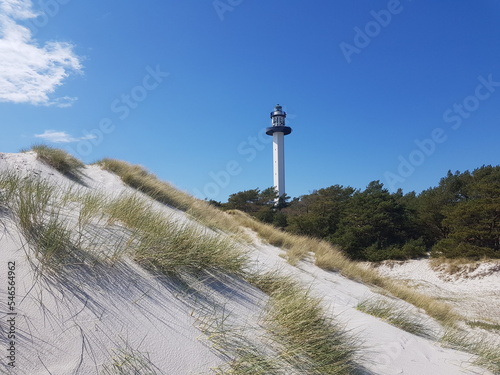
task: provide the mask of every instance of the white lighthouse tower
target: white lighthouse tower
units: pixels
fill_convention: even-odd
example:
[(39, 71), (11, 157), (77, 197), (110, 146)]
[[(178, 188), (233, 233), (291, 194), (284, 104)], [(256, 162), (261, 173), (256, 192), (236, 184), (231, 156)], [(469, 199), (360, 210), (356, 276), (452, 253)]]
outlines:
[(273, 135), (273, 162), (274, 186), (280, 197), (285, 196), (285, 177), (284, 154), (284, 136), (290, 134), (292, 130), (291, 128), (285, 125), (286, 112), (282, 111), (282, 107), (278, 103), (275, 107), (273, 112), (271, 112), (270, 116), (272, 120), (272, 126), (267, 128), (266, 129), (266, 135)]

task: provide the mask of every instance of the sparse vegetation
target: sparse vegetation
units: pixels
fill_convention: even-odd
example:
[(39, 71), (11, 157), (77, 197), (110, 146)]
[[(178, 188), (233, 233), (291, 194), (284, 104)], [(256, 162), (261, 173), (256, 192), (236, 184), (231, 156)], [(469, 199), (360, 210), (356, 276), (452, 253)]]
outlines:
[(124, 183), (148, 195), (161, 203), (174, 207), (191, 215), (202, 223), (210, 228), (221, 230), (230, 233), (239, 233), (240, 229), (225, 213), (206, 202), (198, 200), (190, 195), (175, 188), (167, 182), (162, 181), (142, 167), (137, 165), (133, 165), (126, 162), (113, 159), (102, 159), (96, 163), (104, 169), (114, 173), (120, 177)]
[(488, 369), (494, 374), (500, 374), (500, 351), (498, 348), (498, 343), (492, 343), (483, 337), (473, 336), (470, 333), (460, 329), (449, 327), (441, 339), (443, 344), (458, 350), (462, 350), (476, 355), (477, 357), (475, 363)]
[[(219, 324), (218, 317), (208, 317), (218, 324), (205, 331), (231, 358), (227, 366), (216, 370), (221, 374), (351, 374), (357, 371), (355, 338), (350, 337), (330, 318), (321, 301), (292, 280), (274, 273), (252, 275), (247, 272), (248, 259), (234, 240), (220, 232), (239, 233), (240, 225), (254, 230), (270, 244), (284, 248), (289, 262), (294, 265), (309, 255), (314, 255), (316, 265), (326, 270), (338, 272), (347, 277), (377, 287), (420, 308), (447, 328), (443, 342), (478, 355), (480, 364), (498, 372), (500, 362), (498, 350), (486, 341), (473, 341), (469, 335), (457, 329), (456, 321), (461, 318), (447, 304), (422, 294), (402, 284), (381, 276), (375, 271), (349, 259), (336, 247), (329, 242), (315, 238), (292, 234), (258, 221), (243, 212), (234, 210), (225, 213), (184, 193), (179, 192), (139, 167), (107, 159), (102, 162), (133, 187), (160, 202), (182, 209), (203, 223), (210, 222), (213, 231), (190, 221), (167, 216), (163, 209), (140, 194), (126, 194), (110, 200), (101, 194), (78, 191), (63, 191), (47, 181), (35, 176), (21, 177), (13, 172), (0, 173), (0, 206), (11, 213), (21, 233), (44, 270), (55, 271), (72, 262), (87, 260), (78, 256), (85, 253), (92, 260), (97, 253), (103, 259), (118, 259), (126, 253), (146, 269), (170, 276), (191, 276), (195, 278), (207, 272), (229, 274), (245, 277), (248, 281), (269, 295), (269, 302), (261, 323), (264, 333), (257, 342), (248, 338), (244, 331)], [(429, 336), (429, 332), (405, 310), (382, 301), (367, 300), (359, 304), (358, 309), (379, 317), (398, 327), (415, 334)], [(150, 361), (144, 353), (121, 351), (104, 371), (106, 375), (152, 372), (149, 368)], [(467, 325), (493, 331), (500, 330), (498, 324), (470, 320)], [(468, 262), (458, 260), (446, 262), (450, 273), (460, 271)], [(116, 232), (116, 237), (108, 235)], [(114, 249), (111, 255), (108, 248)]]
[(254, 230), (265, 240), (277, 246), (281, 246), (288, 251), (294, 249), (290, 262), (293, 264), (310, 252), (315, 253), (315, 264), (325, 270), (337, 272), (351, 279), (382, 288), (396, 297), (404, 300), (425, 311), (429, 315), (445, 325), (453, 325), (459, 316), (452, 312), (452, 308), (447, 304), (425, 295), (392, 280), (381, 276), (374, 270), (363, 266), (346, 258), (337, 248), (326, 242), (315, 238), (310, 238), (293, 235), (284, 232), (270, 225), (259, 222), (247, 214), (239, 211), (230, 211), (237, 222)]
[(500, 333), (500, 324), (488, 323), (489, 322), (480, 321), (474, 320), (476, 321), (468, 321), (466, 322), (470, 327), (475, 328), (479, 328), (484, 330), (493, 331), (499, 331)]
[(269, 310), (265, 320), (265, 327), (278, 345), (280, 359), (289, 364), (300, 374), (354, 374), (356, 370), (355, 359), (356, 347), (352, 338), (348, 337), (340, 326), (327, 316), (320, 299), (313, 296), (308, 291), (304, 290), (296, 283), (285, 279), (279, 282), (279, 287), (274, 286), (270, 292)]
[(385, 300), (379, 299), (367, 299), (359, 303), (356, 308), (361, 311), (382, 319), (393, 325), (410, 333), (425, 337), (431, 337), (432, 333), (420, 320), (420, 319), (406, 309), (404, 309), (397, 305), (393, 302), (391, 303)]
[(191, 225), (176, 223), (170, 220), (137, 195), (125, 195), (109, 203), (107, 210), (111, 220), (118, 220), (127, 226), (132, 232), (132, 236), (129, 241), (134, 247), (133, 258), (146, 268), (170, 275), (174, 274), (179, 275), (185, 272), (199, 272), (204, 270), (219, 271), (235, 274), (241, 274), (246, 261), (246, 256), (233, 241), (214, 232)]
[[(500, 259), (483, 258), (480, 260), (474, 260), (467, 258), (449, 258), (439, 257), (430, 259), (430, 265), (433, 270), (440, 273), (444, 277), (448, 276), (468, 278), (474, 275), (474, 277), (483, 277), (496, 272), (500, 271)], [(488, 265), (481, 270), (477, 270), (481, 265), (485, 265), (486, 262)]]
[(65, 151), (60, 149), (54, 148), (42, 144), (40, 145), (35, 145), (31, 147), (32, 151), (36, 152), (38, 159), (49, 165), (64, 175), (76, 181), (80, 181), (82, 176), (82, 170), (85, 165), (79, 160), (69, 154)]
[(116, 349), (110, 364), (104, 365), (102, 372), (103, 375), (156, 375), (161, 373), (153, 363), (149, 357), (148, 353), (144, 353), (138, 350), (134, 350), (129, 347)]
[(12, 197), (9, 201), (9, 207), (15, 214), (20, 231), (35, 251), (35, 255), (43, 267), (50, 269), (57, 268), (67, 260), (72, 248), (71, 233), (67, 224), (61, 218), (61, 213), (57, 203), (58, 193), (54, 187), (47, 182), (38, 178), (21, 178), (11, 173), (2, 181), (2, 185), (7, 186), (11, 189), (15, 188), (15, 194), (11, 191), (6, 193)]
[(232, 359), (225, 368), (218, 369), (218, 374), (244, 375), (256, 374), (277, 375), (300, 374), (320, 375), (327, 374), (358, 374), (359, 367), (356, 363), (358, 347), (355, 343), (356, 339), (347, 335), (342, 328), (330, 318), (324, 308), (320, 299), (313, 296), (290, 278), (281, 276), (276, 272), (248, 276), (248, 280), (270, 296), (263, 316), (259, 332), (252, 331), (252, 335), (245, 335), (246, 329), (226, 326), (224, 317), (220, 317), (202, 328), (215, 344), (232, 354)]

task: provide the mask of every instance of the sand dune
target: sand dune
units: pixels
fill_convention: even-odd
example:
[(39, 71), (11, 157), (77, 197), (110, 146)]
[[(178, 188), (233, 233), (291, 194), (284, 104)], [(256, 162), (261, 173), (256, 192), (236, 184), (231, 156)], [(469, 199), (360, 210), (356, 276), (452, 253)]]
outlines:
[[(270, 296), (239, 277), (210, 272), (181, 278), (170, 277), (145, 270), (130, 257), (125, 255), (112, 261), (103, 261), (97, 253), (53, 271), (45, 271), (16, 224), (16, 218), (6, 209), (0, 209), (0, 328), (0, 343), (3, 349), (0, 361), (0, 373), (22, 375), (121, 374), (120, 370), (135, 374), (211, 374), (233, 356), (213, 343), (208, 327), (223, 318), (224, 323), (255, 344), (265, 346), (263, 319)], [(325, 309), (359, 344), (359, 370), (366, 374), (435, 374), (446, 375), (491, 373), (472, 364), (474, 357), (470, 354), (443, 347), (436, 341), (443, 329), (437, 323), (417, 309), (402, 301), (395, 301), (428, 328), (428, 338), (414, 335), (355, 309), (359, 302), (367, 299), (386, 298), (370, 287), (316, 267), (312, 259), (303, 260), (294, 268), (279, 255), (284, 251), (263, 242), (252, 232), (253, 243), (234, 243), (249, 255), (248, 268), (261, 271), (276, 271), (291, 276), (316, 296), (322, 298)], [(69, 179), (37, 159), (33, 152), (19, 154), (0, 154), (0, 173), (10, 170), (28, 176), (37, 176), (64, 190), (99, 192), (110, 197), (133, 191), (116, 176), (95, 166), (86, 166), (81, 182)], [(157, 211), (161, 211), (172, 222), (201, 227), (200, 223), (179, 210), (151, 201)], [(15, 263), (15, 309), (8, 310), (8, 265)], [(107, 228), (104, 221), (96, 221), (91, 232), (110, 241), (121, 233)], [(487, 281), (481, 283), (457, 285), (457, 293), (480, 294)], [(77, 206), (63, 212), (69, 222), (75, 221), (80, 211)], [(11, 341), (15, 341), (15, 362), (7, 358)], [(404, 273), (404, 269), (420, 263), (409, 263), (386, 273)], [(15, 339), (7, 338), (11, 328), (11, 318), (15, 318)], [(494, 275), (496, 284), (489, 291), (498, 293), (498, 277)], [(136, 366), (137, 372), (126, 370), (127, 366)]]

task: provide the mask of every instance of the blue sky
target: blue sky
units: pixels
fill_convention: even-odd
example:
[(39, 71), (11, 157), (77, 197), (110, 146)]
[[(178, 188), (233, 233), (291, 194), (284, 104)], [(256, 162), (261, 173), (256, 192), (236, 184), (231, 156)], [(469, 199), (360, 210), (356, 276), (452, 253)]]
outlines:
[(320, 0), (313, 2), (294, 0), (191, 0), (107, 1), (85, 0), (0, 0), (0, 152), (15, 152), (40, 142), (68, 150), (87, 164), (107, 156), (143, 165), (161, 178), (198, 197), (226, 201), (229, 194), (258, 187), (262, 189), (272, 186), (272, 139), (261, 133), (270, 124), (269, 113), (278, 102), (288, 112), (287, 123), (294, 130), (285, 140), (287, 194), (294, 197), (335, 184), (363, 189), (371, 180), (379, 180), (392, 191), (417, 192), (436, 185), (448, 170), (471, 170), (486, 164), (500, 165), (500, 2), (495, 0), (471, 1), (394, 0), (386, 1)]

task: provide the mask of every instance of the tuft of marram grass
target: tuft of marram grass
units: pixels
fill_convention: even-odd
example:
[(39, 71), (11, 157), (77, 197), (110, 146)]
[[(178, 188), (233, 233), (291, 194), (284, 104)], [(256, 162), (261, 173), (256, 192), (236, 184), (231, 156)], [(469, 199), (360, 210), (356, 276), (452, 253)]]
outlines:
[(453, 327), (448, 327), (441, 339), (441, 341), (445, 346), (475, 354), (477, 356), (473, 363), (488, 369), (494, 374), (500, 374), (500, 352), (498, 343), (493, 343), (482, 337), (473, 336), (469, 332)]
[(22, 178), (14, 174), (10, 174), (1, 179), (0, 185), (15, 190), (15, 195), (12, 191), (6, 193), (11, 197), (9, 201), (9, 208), (14, 214), (19, 231), (34, 250), (35, 256), (40, 262), (42, 268), (52, 270), (57, 269), (66, 262), (71, 253), (73, 246), (70, 229), (67, 222), (61, 216), (61, 210), (57, 203), (60, 197), (60, 192), (52, 185), (46, 181), (36, 177), (30, 177)]
[(86, 166), (81, 161), (72, 156), (64, 150), (47, 146), (47, 145), (40, 144), (38, 145), (32, 145), (31, 150), (37, 153), (37, 158), (55, 169), (64, 175), (78, 181), (82, 178), (82, 169)]
[(136, 261), (147, 269), (154, 270), (169, 275), (181, 275), (185, 273), (198, 273), (204, 271), (213, 271), (226, 272), (232, 274), (242, 274), (247, 262), (246, 254), (231, 239), (210, 230), (190, 225), (184, 225), (173, 222), (138, 195), (125, 195), (110, 202), (107, 208), (107, 212), (111, 221), (119, 221), (128, 227), (132, 234), (132, 238), (129, 242), (133, 245), (133, 256)]
[(500, 332), (500, 324), (490, 323), (482, 321), (475, 320), (473, 321), (467, 321), (466, 324), (470, 326), (472, 328), (479, 328), (485, 330), (492, 331), (496, 331)]
[(342, 375), (362, 373), (356, 362), (358, 359), (356, 338), (350, 336), (331, 318), (323, 306), (322, 300), (313, 296), (290, 277), (283, 276), (277, 270), (260, 274), (254, 273), (246, 275), (246, 280), (267, 294), (269, 298), (259, 323), (260, 330), (232, 326), (227, 324), (226, 316), (211, 315), (207, 318), (203, 318), (202, 330), (220, 351), (230, 358), (229, 363), (215, 370), (216, 374), (245, 375), (255, 374), (270, 375)]
[(417, 317), (409, 312), (408, 309), (404, 309), (393, 303), (380, 299), (368, 299), (360, 302), (356, 307), (358, 310), (379, 318), (407, 332), (424, 337), (431, 337), (433, 332), (421, 323)]
[(355, 343), (355, 338), (348, 336), (341, 326), (329, 317), (322, 305), (322, 300), (311, 295), (309, 291), (302, 288), (299, 284), (288, 277), (280, 277), (275, 272), (253, 277), (252, 283), (270, 295), (269, 306), (264, 325), (279, 348), (278, 352), (279, 359), (293, 368), (295, 374), (356, 374), (359, 369), (356, 363), (356, 354), (358, 347)]
[(241, 235), (239, 226), (227, 214), (206, 202), (197, 199), (192, 196), (177, 189), (168, 183), (160, 180), (154, 175), (141, 166), (114, 159), (106, 158), (95, 163), (104, 169), (114, 173), (120, 177), (122, 181), (131, 187), (146, 194), (157, 201), (188, 213), (207, 227), (242, 236)]

